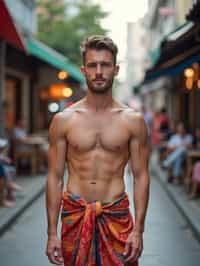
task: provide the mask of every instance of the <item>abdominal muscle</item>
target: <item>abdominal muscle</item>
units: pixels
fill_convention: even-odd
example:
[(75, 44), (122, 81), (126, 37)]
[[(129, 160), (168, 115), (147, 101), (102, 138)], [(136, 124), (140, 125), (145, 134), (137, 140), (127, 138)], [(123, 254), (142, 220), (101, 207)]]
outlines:
[[(111, 202), (119, 198), (122, 194), (124, 191), (124, 187), (123, 178), (116, 178), (116, 180), (111, 182), (106, 182), (100, 179), (95, 179), (95, 181), (90, 179), (81, 180), (80, 178), (73, 176), (69, 176), (67, 188), (67, 191), (71, 194), (79, 195), (82, 198), (87, 201), (92, 201), (97, 200), (103, 202)], [(74, 182), (76, 180), (78, 182)], [(71, 180), (73, 180), (73, 181), (72, 183)]]
[(124, 180), (123, 175), (124, 169), (126, 162), (120, 159), (111, 161), (102, 159), (98, 161), (96, 159), (93, 163), (93, 158), (86, 158), (80, 156), (79, 158), (73, 159), (68, 160), (68, 175), (67, 190), (69, 193), (78, 195), (87, 201), (97, 200), (102, 201), (111, 202), (119, 198), (120, 196), (125, 190)]

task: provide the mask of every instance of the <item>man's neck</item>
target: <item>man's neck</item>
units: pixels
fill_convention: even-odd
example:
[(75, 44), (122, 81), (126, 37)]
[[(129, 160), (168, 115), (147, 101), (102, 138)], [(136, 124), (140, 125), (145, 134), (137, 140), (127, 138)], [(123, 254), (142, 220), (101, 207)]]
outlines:
[(97, 112), (100, 111), (105, 111), (107, 109), (111, 108), (113, 106), (114, 100), (110, 91), (106, 93), (99, 94), (88, 91), (86, 96), (85, 99), (85, 104), (91, 109)]

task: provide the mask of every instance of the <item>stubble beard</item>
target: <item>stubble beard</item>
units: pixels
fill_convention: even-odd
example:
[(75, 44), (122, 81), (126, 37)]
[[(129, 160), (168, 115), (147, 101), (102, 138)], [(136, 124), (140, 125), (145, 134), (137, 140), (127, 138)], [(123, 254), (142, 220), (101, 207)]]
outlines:
[(89, 90), (94, 93), (97, 94), (103, 94), (107, 93), (110, 89), (112, 89), (113, 82), (114, 80), (114, 76), (110, 79), (105, 81), (105, 84), (102, 86), (95, 86), (93, 81), (91, 81), (87, 79), (86, 80), (87, 85)]

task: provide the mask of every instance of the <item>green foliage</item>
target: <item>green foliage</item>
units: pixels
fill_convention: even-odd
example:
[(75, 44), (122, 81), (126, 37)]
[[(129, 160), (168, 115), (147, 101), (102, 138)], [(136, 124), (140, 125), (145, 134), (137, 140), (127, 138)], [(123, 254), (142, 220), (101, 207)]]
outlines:
[(81, 58), (79, 49), (81, 41), (86, 37), (90, 35), (97, 34), (106, 34), (106, 30), (101, 27), (100, 23), (101, 19), (107, 16), (107, 13), (102, 11), (99, 5), (89, 3), (89, 1), (77, 1), (55, 0), (57, 1), (49, 0), (38, 0), (38, 39), (60, 52), (70, 59), (74, 63), (80, 65), (81, 63)]

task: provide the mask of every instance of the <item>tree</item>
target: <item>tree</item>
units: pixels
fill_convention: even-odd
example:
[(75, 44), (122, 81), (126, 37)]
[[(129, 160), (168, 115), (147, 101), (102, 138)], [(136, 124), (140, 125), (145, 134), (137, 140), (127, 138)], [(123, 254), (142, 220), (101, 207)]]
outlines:
[(78, 0), (80, 1), (58, 0), (54, 1), (50, 0), (38, 0), (38, 38), (45, 43), (63, 54), (67, 57), (74, 63), (80, 65), (81, 63), (80, 51), (79, 50), (80, 42), (86, 37), (90, 35), (97, 34), (105, 34), (108, 30), (103, 29), (100, 23), (103, 18), (107, 16), (107, 13), (101, 10), (100, 6), (96, 4), (92, 4), (88, 1)]

